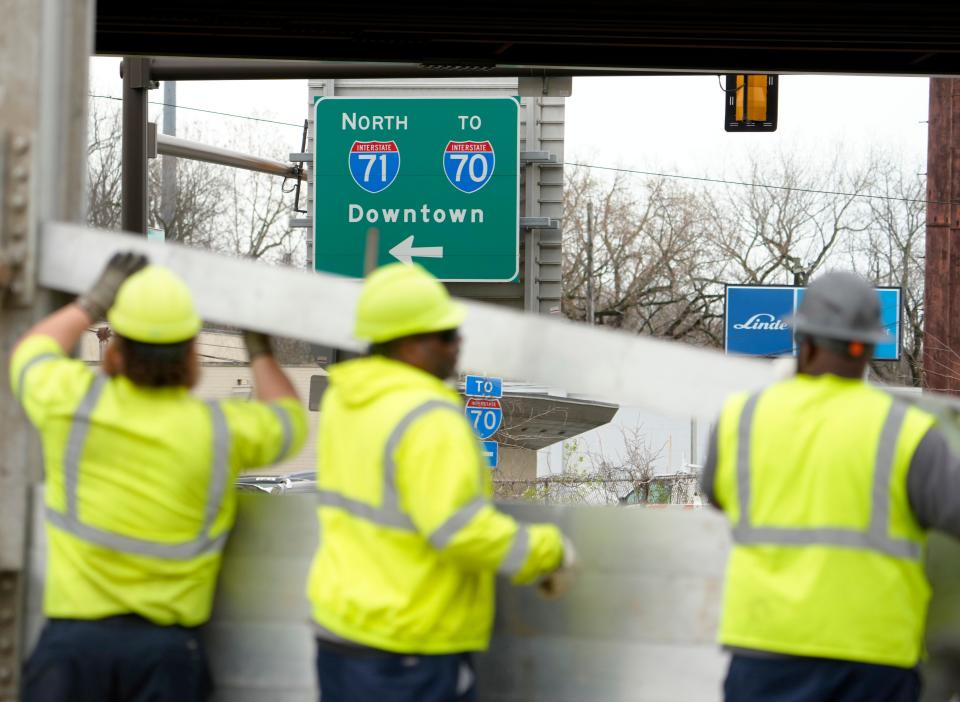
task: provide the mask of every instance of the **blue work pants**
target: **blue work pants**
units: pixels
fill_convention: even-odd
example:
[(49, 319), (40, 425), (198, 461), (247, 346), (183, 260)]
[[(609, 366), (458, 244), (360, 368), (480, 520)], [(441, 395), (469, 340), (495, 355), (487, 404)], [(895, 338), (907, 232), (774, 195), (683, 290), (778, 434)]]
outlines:
[(213, 687), (202, 642), (196, 630), (175, 626), (158, 626), (137, 616), (129, 615), (96, 620), (53, 619), (46, 623), (37, 646), (26, 663), (23, 676), (22, 702), (201, 702), (208, 699)]
[(469, 654), (433, 655), (405, 655), (367, 649), (350, 650), (345, 647), (334, 647), (319, 641), (316, 659), (321, 701), (326, 702), (476, 702), (475, 674)]
[(748, 655), (733, 655), (724, 685), (724, 702), (918, 702), (921, 686), (918, 670), (910, 669), (841, 660), (785, 656), (781, 657), (752, 657)]

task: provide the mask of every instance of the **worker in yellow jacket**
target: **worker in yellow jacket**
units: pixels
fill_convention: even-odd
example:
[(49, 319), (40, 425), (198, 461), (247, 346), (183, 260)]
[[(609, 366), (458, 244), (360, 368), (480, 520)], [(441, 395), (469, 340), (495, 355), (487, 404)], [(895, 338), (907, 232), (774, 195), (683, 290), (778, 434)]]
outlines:
[(355, 336), (371, 343), (368, 356), (334, 365), (320, 411), (317, 482), (320, 541), (308, 582), (318, 646), (317, 665), (322, 702), (447, 702), (475, 700), (476, 691), (469, 653), (487, 647), (493, 621), (495, 572), (519, 584), (541, 581), (541, 587), (558, 595), (568, 582), (574, 554), (555, 525), (521, 524), (492, 505), (491, 476), (457, 393), (444, 382), (455, 373), (460, 345), (458, 329), (465, 315), (461, 306), (451, 300), (444, 286), (419, 266), (396, 263), (375, 271), (365, 283), (357, 306)]
[[(271, 355), (267, 337), (245, 334), (258, 401), (234, 400), (204, 402), (189, 395), (200, 373), (194, 338), (202, 326), (186, 285), (166, 269), (147, 265), (144, 256), (115, 254), (90, 292), (35, 325), (16, 346), (10, 365), (12, 387), (41, 436), (44, 451), (47, 553), (44, 605), (47, 621), (38, 644), (25, 666), (22, 697), (25, 702), (189, 702), (208, 698), (210, 684), (205, 655), (195, 629), (208, 619), (224, 543), (233, 524), (235, 509), (234, 480), (241, 469), (282, 461), (299, 450), (306, 436), (306, 416), (292, 386)], [(106, 316), (114, 333), (100, 371), (67, 355), (91, 325)]]
[(792, 323), (798, 346), (798, 375), (757, 392), (735, 395), (725, 404), (711, 442), (703, 477), (705, 492), (730, 520), (734, 545), (728, 561), (719, 640), (733, 654), (724, 688), (726, 702), (914, 702), (919, 699), (920, 681), (916, 666), (921, 655), (929, 590), (922, 559), (928, 529), (938, 529), (960, 537), (960, 464), (932, 416), (863, 381), (865, 371), (876, 344), (889, 340), (876, 291), (853, 273), (833, 272), (816, 279), (805, 292)]

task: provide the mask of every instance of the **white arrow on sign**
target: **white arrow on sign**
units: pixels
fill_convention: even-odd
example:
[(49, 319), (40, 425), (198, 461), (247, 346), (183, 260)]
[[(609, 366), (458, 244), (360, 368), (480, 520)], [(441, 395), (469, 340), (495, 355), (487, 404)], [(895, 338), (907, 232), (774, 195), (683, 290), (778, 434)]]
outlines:
[(419, 247), (414, 247), (414, 234), (407, 238), (389, 250), (390, 254), (400, 261), (407, 264), (413, 263), (413, 258), (417, 257), (426, 258), (443, 258), (443, 246)]

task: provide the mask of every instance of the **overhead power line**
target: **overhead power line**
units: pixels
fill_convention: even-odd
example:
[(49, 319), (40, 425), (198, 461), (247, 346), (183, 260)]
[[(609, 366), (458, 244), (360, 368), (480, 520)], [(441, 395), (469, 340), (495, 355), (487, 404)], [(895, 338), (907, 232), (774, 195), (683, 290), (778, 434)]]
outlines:
[[(864, 193), (855, 193), (762, 183), (669, 173), (574, 162), (564, 162), (565, 166), (579, 167), (606, 171), (665, 178), (753, 188), (760, 188), (844, 197), (942, 205), (960, 205), (960, 202), (931, 200)], [(292, 127), (303, 130), (303, 124), (290, 123), (263, 118), (185, 106), (177, 104), (176, 108), (215, 115)], [(122, 101), (121, 97), (91, 94), (92, 98)], [(168, 103), (151, 101), (148, 104), (165, 107)]]
[[(171, 106), (180, 109), (187, 110), (215, 115), (268, 123), (277, 125), (294, 127), (303, 130), (303, 123), (297, 124), (257, 117), (247, 116), (200, 108), (190, 107), (178, 104), (173, 105), (163, 102), (149, 101), (149, 105), (162, 106)], [(88, 95), (93, 98), (120, 101), (122, 102), (122, 98), (114, 96), (91, 94)]]
[(927, 204), (960, 205), (960, 202), (931, 200), (864, 193), (855, 193), (814, 189), (810, 188), (732, 180), (699, 176), (695, 176), (657, 172), (573, 162), (564, 162), (564, 165), (578, 167), (616, 172), (674, 179), (678, 179), (755, 188), (760, 188), (857, 198), (885, 200)]

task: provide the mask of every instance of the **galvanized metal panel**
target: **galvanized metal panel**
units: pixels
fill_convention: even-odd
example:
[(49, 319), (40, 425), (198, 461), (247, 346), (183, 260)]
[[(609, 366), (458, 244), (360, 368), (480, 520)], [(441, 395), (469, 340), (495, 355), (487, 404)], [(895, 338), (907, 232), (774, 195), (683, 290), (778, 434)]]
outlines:
[[(495, 631), (489, 651), (477, 657), (481, 702), (667, 702), (701, 702), (718, 700), (727, 657), (714, 642), (725, 561), (729, 547), (728, 527), (722, 516), (708, 509), (510, 505), (501, 506), (523, 520), (556, 522), (577, 546), (582, 563), (580, 577), (565, 599), (545, 602), (532, 588), (518, 588), (499, 582)], [(273, 700), (300, 702), (317, 699), (309, 605), (304, 592), (307, 573), (317, 540), (313, 494), (260, 495), (243, 493), (239, 497), (237, 525), (227, 547), (213, 618), (205, 629), (219, 701)], [(935, 592), (929, 625), (926, 702), (947, 702), (960, 690), (958, 632), (960, 624), (960, 544), (937, 537), (931, 540), (929, 570)], [(39, 629), (43, 541), (42, 526), (37, 519), (31, 565), (30, 631)], [(36, 493), (36, 512), (42, 514), (42, 496)]]
[[(764, 360), (732, 357), (713, 351), (539, 315), (524, 315), (496, 306), (466, 301), (467, 317), (462, 329), (469, 340), (462, 350), (461, 368), (511, 378), (517, 378), (548, 387), (564, 387), (568, 392), (670, 414), (708, 416), (717, 411), (729, 393), (763, 386), (775, 378), (775, 366)], [(362, 350), (363, 345), (353, 337), (353, 310), (360, 286), (356, 280), (271, 266), (171, 244), (159, 244), (135, 237), (93, 230), (74, 225), (50, 224), (42, 232), (43, 253), (39, 271), (42, 284), (69, 292), (85, 291), (113, 251), (120, 249), (144, 250), (155, 263), (167, 265), (182, 275), (196, 295), (198, 309), (203, 319), (350, 350)], [(684, 382), (680, 383), (663, 368), (684, 368)], [(314, 300), (315, 304), (290, 304), (290, 300)]]
[[(671, 699), (697, 701), (715, 699), (724, 658), (712, 641), (718, 606), (717, 592), (727, 541), (725, 528), (717, 515), (624, 508), (536, 507), (512, 505), (505, 508), (525, 519), (555, 521), (579, 544), (584, 573), (567, 599), (548, 602), (539, 598), (531, 588), (515, 588), (501, 581), (495, 637), (489, 653), (478, 657), (481, 700), (573, 700), (602, 699), (609, 702)], [(317, 541), (314, 496), (309, 494), (275, 496), (240, 494), (237, 525), (227, 547), (213, 617), (205, 630), (219, 700), (277, 700), (297, 702), (316, 699), (309, 606), (304, 592), (308, 569)], [(39, 577), (42, 549), (34, 552), (34, 577)], [(32, 630), (38, 629), (39, 600), (34, 599)], [(42, 545), (42, 531), (38, 523), (37, 543)]]

